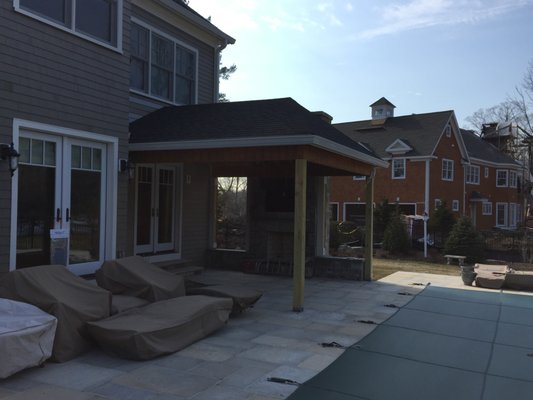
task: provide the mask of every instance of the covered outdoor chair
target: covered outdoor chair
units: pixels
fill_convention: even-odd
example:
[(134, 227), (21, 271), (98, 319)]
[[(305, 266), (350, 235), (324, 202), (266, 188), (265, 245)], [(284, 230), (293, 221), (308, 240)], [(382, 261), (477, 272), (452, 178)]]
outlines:
[(139, 297), (151, 302), (168, 299), (185, 295), (185, 285), (182, 277), (170, 273), (146, 261), (141, 256), (132, 256), (128, 257), (105, 261), (101, 267), (95, 273), (97, 284), (101, 287), (115, 294)]
[(133, 256), (113, 260), (106, 261), (95, 274), (98, 285), (116, 294), (141, 297), (151, 302), (186, 295), (205, 295), (213, 297), (225, 297), (233, 300), (232, 314), (240, 313), (245, 309), (252, 306), (263, 294), (253, 289), (235, 285), (213, 284), (199, 278), (187, 278), (187, 289), (183, 278), (162, 269), (146, 261), (141, 256)]
[(111, 296), (109, 292), (98, 287), (75, 275), (60, 265), (45, 265), (20, 269), (9, 272), (0, 279), (0, 297), (28, 303), (57, 318), (57, 325), (52, 354), (52, 360), (59, 362), (67, 361), (88, 350), (92, 344), (88, 335), (86, 323), (90, 321), (96, 321), (110, 316)]
[(232, 299), (226, 299), (203, 296), (183, 296), (166, 300), (158, 301), (139, 308), (133, 308), (105, 319), (88, 323), (88, 328), (91, 335), (103, 350), (113, 355), (129, 359), (146, 360), (178, 351), (224, 326), (227, 321), (232, 308)]
[(51, 356), (57, 323), (57, 319), (51, 315), (30, 304), (7, 299), (0, 299), (0, 380), (29, 367), (40, 365)]

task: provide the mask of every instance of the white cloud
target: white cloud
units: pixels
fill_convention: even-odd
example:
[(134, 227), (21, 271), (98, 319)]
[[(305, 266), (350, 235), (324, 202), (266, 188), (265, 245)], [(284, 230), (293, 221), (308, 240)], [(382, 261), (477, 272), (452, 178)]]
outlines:
[(387, 5), (380, 5), (380, 10), (374, 9), (380, 14), (379, 25), (364, 31), (359, 34), (357, 38), (362, 39), (370, 39), (378, 36), (398, 33), (404, 31), (440, 25), (448, 25), (474, 23), (493, 18), (532, 3), (533, 0), (420, 0), (412, 0), (407, 3), (391, 3)]
[(345, 7), (346, 11), (351, 12), (353, 11), (353, 5), (350, 3), (346, 3)]

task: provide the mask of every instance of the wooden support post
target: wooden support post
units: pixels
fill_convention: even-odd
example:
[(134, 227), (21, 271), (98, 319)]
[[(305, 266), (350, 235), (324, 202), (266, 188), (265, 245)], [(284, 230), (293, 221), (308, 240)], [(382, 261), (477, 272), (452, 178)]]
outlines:
[(307, 171), (307, 161), (303, 159), (297, 159), (295, 162), (295, 178), (294, 229), (294, 242), (293, 283), (293, 311), (298, 312), (303, 311), (304, 292), (305, 280), (305, 256), (306, 228), (306, 193)]
[(365, 246), (364, 250), (365, 258), (363, 274), (363, 280), (368, 281), (372, 281), (373, 267), (373, 214), (374, 180), (374, 170), (371, 175), (366, 178), (366, 198), (365, 221)]

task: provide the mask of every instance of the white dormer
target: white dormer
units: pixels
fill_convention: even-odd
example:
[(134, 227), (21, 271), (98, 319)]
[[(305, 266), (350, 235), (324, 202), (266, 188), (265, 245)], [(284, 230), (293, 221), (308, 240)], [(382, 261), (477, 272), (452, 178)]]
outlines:
[(400, 139), (397, 139), (385, 149), (386, 152), (393, 155), (402, 155), (412, 150), (410, 146)]
[(372, 120), (381, 120), (385, 119), (389, 117), (394, 117), (394, 110), (395, 106), (385, 98), (383, 97), (374, 103), (370, 105), (372, 112)]

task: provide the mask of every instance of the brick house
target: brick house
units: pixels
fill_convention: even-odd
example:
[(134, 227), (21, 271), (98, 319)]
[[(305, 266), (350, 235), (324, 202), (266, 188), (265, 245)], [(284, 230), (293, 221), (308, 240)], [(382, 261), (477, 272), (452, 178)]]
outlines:
[[(445, 201), (448, 207), (456, 216), (463, 215), (471, 216), (478, 229), (489, 229), (493, 227), (515, 227), (523, 209), (517, 188), (521, 173), (520, 165), (474, 134), (460, 129), (453, 111), (446, 111), (394, 117), (394, 105), (384, 98), (370, 105), (373, 119), (334, 124), (337, 129), (374, 152), (390, 163), (388, 168), (377, 169), (375, 173), (374, 199), (377, 203), (385, 199), (392, 203), (397, 203), (405, 215), (422, 215), (426, 213), (430, 216), (440, 202)], [(331, 182), (331, 202), (332, 218), (341, 221), (349, 220), (356, 221), (364, 218), (364, 176), (334, 177)]]

